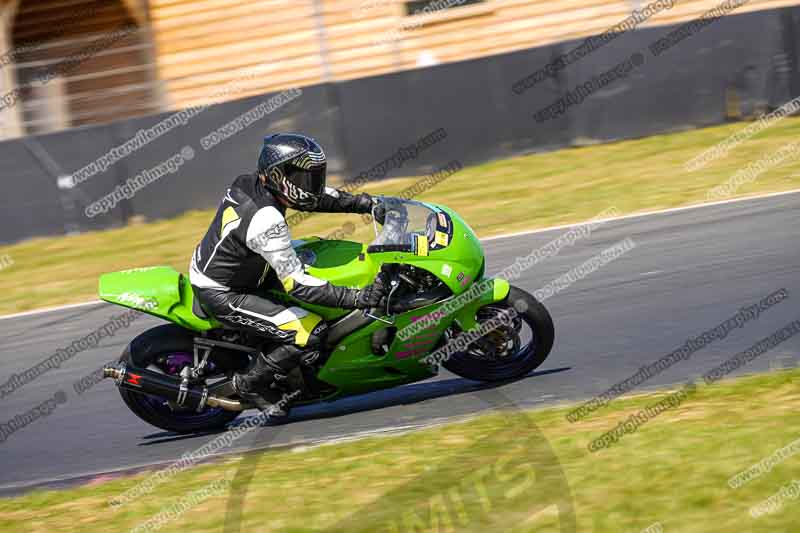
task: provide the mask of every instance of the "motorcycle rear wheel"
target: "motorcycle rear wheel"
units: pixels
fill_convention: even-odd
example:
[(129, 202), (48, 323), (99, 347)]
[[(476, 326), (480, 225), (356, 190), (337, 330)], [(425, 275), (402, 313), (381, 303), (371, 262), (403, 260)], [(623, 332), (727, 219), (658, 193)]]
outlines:
[[(222, 429), (239, 416), (240, 412), (208, 407), (200, 413), (190, 410), (184, 410), (171, 405), (164, 399), (123, 388), (118, 388), (123, 400), (130, 410), (147, 423), (162, 429), (183, 434), (210, 431)], [(120, 362), (142, 368), (149, 368), (170, 375), (179, 375), (181, 367), (193, 358), (193, 335), (181, 327), (169, 324), (156, 327), (146, 331), (131, 341), (120, 356)], [(180, 382), (176, 376), (175, 381)]]

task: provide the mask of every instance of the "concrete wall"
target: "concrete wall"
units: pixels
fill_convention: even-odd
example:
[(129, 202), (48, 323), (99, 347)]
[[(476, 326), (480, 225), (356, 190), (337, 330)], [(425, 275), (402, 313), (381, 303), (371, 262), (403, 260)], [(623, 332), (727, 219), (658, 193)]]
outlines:
[[(201, 138), (273, 96), (261, 95), (214, 106), (75, 187), (63, 187), (70, 182), (64, 178), (169, 115), (159, 115), (0, 143), (0, 169), (5, 189), (0, 201), (0, 242), (118, 226), (135, 214), (150, 218), (171, 217), (191, 209), (215, 207), (236, 174), (253, 171), (262, 137), (269, 131), (301, 131), (317, 137), (328, 150), (331, 172), (351, 180), (438, 128), (444, 128), (448, 135), (396, 169), (387, 169), (386, 176), (423, 174), (454, 159), (471, 164), (527, 152), (553, 149), (585, 142), (609, 141), (720, 123), (772, 109), (800, 94), (800, 7), (734, 15), (717, 21), (656, 57), (647, 47), (676, 27), (649, 28), (625, 34), (519, 96), (511, 90), (514, 83), (580, 43), (572, 41), (495, 56), (348, 81), (303, 87), (302, 94), (210, 150), (202, 148)], [(193, 148), (195, 156), (175, 173), (164, 176), (105, 214), (88, 219), (85, 208), (129, 179), (180, 152), (186, 146)], [(596, 92), (555, 119), (537, 123), (532, 115), (577, 85), (582, 84), (639, 51), (644, 62), (621, 79)]]

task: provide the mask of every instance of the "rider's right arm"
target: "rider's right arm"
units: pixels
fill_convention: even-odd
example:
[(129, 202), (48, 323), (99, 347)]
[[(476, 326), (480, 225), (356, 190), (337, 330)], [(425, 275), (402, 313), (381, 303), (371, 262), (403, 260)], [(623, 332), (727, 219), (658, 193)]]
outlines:
[(311, 210), (315, 212), (336, 213), (350, 213), (363, 214), (371, 212), (374, 202), (373, 197), (367, 193), (351, 194), (343, 190), (339, 190), (326, 186), (317, 207)]
[(307, 274), (292, 245), (288, 226), (283, 216), (276, 208), (270, 206), (259, 209), (252, 218), (246, 232), (246, 244), (249, 249), (261, 255), (274, 270), (288, 294), (300, 301), (329, 307), (354, 308), (359, 290), (333, 285), (326, 281)]

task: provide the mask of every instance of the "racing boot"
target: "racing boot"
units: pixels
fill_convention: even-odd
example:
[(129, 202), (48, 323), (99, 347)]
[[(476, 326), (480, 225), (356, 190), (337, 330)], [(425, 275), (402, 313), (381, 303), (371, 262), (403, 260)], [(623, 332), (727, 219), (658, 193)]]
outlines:
[(290, 401), (300, 396), (303, 387), (302, 378), (298, 381), (300, 360), (304, 350), (292, 343), (280, 346), (266, 355), (261, 351), (255, 362), (247, 372), (243, 374), (236, 373), (233, 378), (233, 387), (242, 399), (255, 406), (270, 417), (287, 417), (290, 410)]

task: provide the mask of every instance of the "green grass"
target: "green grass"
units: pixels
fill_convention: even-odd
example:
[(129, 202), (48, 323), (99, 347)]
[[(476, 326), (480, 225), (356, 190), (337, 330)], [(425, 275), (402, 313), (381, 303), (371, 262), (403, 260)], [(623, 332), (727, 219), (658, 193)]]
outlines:
[[(683, 163), (747, 125), (736, 124), (615, 143), (568, 149), (498, 161), (466, 168), (418, 197), (444, 204), (458, 211), (481, 236), (586, 220), (614, 205), (622, 214), (704, 202), (707, 190), (726, 181), (734, 172), (796, 139), (800, 118), (786, 119), (734, 149), (729, 155), (692, 174), (684, 171)], [(171, 220), (142, 223), (119, 229), (65, 237), (31, 240), (12, 246), (0, 247), (0, 257), (9, 254), (15, 264), (0, 271), (0, 314), (96, 299), (96, 280), (103, 272), (160, 264), (186, 271), (191, 252), (211, 221), (212, 210), (191, 212)], [(800, 188), (797, 161), (773, 168), (737, 191), (738, 196)], [(359, 228), (352, 238), (367, 238), (371, 229), (354, 216), (319, 214), (293, 229), (293, 235), (328, 235), (349, 219)], [(418, 179), (413, 177), (370, 184), (364, 190), (391, 195), (411, 185)]]
[[(231, 472), (247, 473), (246, 479), (235, 479), (231, 490), (243, 500), (242, 531), (409, 531), (406, 525), (418, 520), (419, 531), (436, 531), (432, 517), (439, 521), (439, 531), (493, 531), (558, 531), (559, 513), (549, 503), (573, 500), (578, 531), (610, 532), (637, 531), (659, 521), (665, 530), (686, 533), (743, 531), (754, 532), (794, 531), (800, 519), (800, 501), (787, 501), (780, 511), (756, 520), (749, 516), (748, 509), (772, 495), (796, 476), (800, 457), (788, 457), (769, 472), (737, 489), (728, 488), (727, 479), (800, 437), (800, 370), (790, 370), (726, 381), (710, 387), (701, 386), (685, 403), (656, 417), (606, 450), (589, 454), (587, 444), (635, 411), (664, 396), (660, 392), (619, 399), (584, 421), (572, 425), (564, 419), (569, 408), (561, 407), (530, 411), (506, 411), (410, 433), (306, 449), (253, 453), (190, 469), (156, 487), (155, 491), (120, 508), (111, 508), (106, 501), (145, 479), (150, 473), (64, 491), (39, 491), (17, 498), (0, 500), (0, 531), (126, 531), (156, 514), (166, 504)], [(230, 492), (212, 496), (187, 512), (185, 520), (168, 523), (162, 531), (184, 531), (189, 523), (193, 531), (221, 531)], [(562, 472), (569, 491), (559, 481)], [(248, 491), (240, 490), (249, 479)]]

